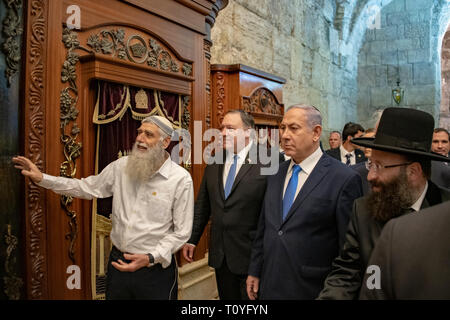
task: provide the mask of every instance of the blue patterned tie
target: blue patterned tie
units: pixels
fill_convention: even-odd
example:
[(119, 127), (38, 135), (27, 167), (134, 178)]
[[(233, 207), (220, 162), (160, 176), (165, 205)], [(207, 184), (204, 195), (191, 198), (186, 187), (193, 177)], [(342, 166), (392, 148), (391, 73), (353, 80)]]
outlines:
[(225, 199), (227, 199), (231, 191), (234, 182), (236, 171), (238, 155), (234, 155), (234, 158), (233, 163), (230, 168), (226, 181), (224, 192), (225, 192)]
[(298, 175), (301, 170), (301, 168), (299, 165), (295, 164), (292, 168), (293, 171), (287, 187), (285, 193), (283, 200), (283, 221), (284, 221), (294, 201), (298, 183)]

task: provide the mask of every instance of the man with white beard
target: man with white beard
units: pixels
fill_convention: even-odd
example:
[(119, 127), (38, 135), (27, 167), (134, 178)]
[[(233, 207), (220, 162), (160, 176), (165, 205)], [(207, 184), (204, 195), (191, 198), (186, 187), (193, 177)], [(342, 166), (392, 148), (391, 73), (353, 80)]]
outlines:
[(184, 245), (191, 235), (193, 218), (194, 196), (193, 184), (190, 174), (183, 168), (171, 160), (169, 155), (165, 150), (170, 143), (173, 130), (171, 123), (162, 116), (150, 116), (143, 120), (130, 156), (123, 157), (111, 163), (98, 175), (80, 179), (51, 176), (43, 173), (27, 158), (20, 156), (12, 158), (16, 168), (21, 169), (21, 173), (40, 186), (52, 190), (57, 193), (85, 199), (113, 197), (111, 240), (113, 244), (108, 265), (106, 299), (177, 299), (177, 267), (173, 254)]

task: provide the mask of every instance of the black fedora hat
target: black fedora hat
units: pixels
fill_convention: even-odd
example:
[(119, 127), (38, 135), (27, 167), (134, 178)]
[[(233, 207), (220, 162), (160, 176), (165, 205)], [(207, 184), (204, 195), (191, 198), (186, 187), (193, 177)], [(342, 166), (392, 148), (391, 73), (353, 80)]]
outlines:
[(450, 159), (437, 153), (431, 152), (431, 145), (434, 127), (434, 119), (430, 114), (419, 110), (407, 108), (386, 108), (383, 112), (379, 123), (375, 138), (355, 138), (350, 141), (357, 145), (378, 150), (421, 157), (437, 161), (444, 161), (448, 162)]

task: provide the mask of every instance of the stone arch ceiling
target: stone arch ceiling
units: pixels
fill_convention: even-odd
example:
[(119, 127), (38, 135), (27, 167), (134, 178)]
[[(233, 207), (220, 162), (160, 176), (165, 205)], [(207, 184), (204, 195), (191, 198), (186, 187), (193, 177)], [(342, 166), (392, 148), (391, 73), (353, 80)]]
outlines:
[[(342, 55), (358, 52), (364, 38), (365, 32), (360, 32), (361, 28), (368, 20), (373, 13), (370, 11), (375, 7), (379, 7), (380, 11), (386, 6), (394, 0), (335, 0), (335, 8), (334, 25), (338, 32), (342, 45)], [(449, 24), (450, 16), (450, 0), (429, 0), (433, 1), (432, 14), (432, 25), (438, 25), (439, 29), (437, 33), (431, 36), (431, 48), (435, 49), (432, 55), (438, 55), (441, 51), (442, 40)], [(352, 69), (356, 65), (350, 65), (349, 68)]]

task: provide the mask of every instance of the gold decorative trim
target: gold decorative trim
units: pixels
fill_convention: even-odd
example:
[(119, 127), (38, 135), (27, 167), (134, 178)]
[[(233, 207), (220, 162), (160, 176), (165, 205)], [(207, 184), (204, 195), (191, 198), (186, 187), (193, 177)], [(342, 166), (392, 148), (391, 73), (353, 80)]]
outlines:
[[(79, 60), (79, 56), (76, 50), (81, 48), (77, 37), (77, 33), (67, 28), (63, 30), (62, 40), (67, 50), (66, 59), (63, 64), (61, 74), (61, 79), (62, 83), (68, 83), (68, 86), (62, 89), (60, 96), (60, 117), (61, 139), (65, 160), (60, 167), (60, 176), (70, 178), (74, 178), (77, 169), (75, 160), (80, 156), (82, 146), (81, 142), (77, 142), (77, 137), (81, 130), (77, 125), (76, 121), (79, 111), (76, 107), (78, 100), (78, 88), (76, 82), (76, 66)], [(69, 226), (70, 230), (66, 237), (70, 242), (69, 249), (69, 257), (74, 264), (75, 262), (75, 244), (78, 229), (76, 212), (70, 209), (74, 197), (63, 195), (60, 198), (61, 205), (66, 214), (69, 218)]]

